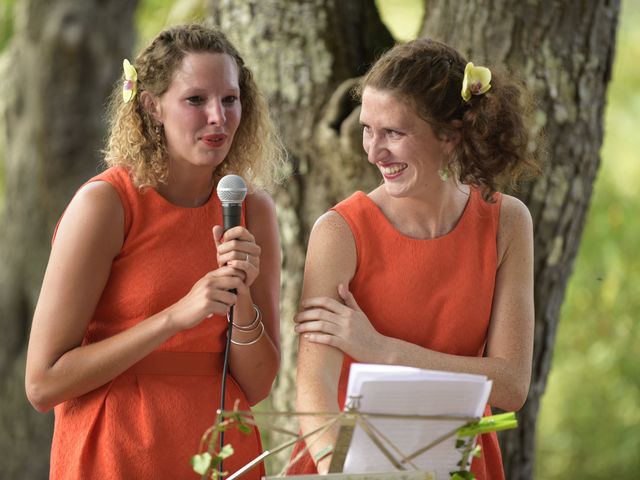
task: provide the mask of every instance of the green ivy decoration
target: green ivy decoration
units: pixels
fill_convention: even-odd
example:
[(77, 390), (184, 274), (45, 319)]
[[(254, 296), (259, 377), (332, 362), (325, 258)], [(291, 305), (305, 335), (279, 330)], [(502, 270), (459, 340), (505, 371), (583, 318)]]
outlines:
[(459, 470), (450, 472), (451, 480), (475, 480), (475, 475), (467, 469), (470, 465), (473, 458), (477, 458), (481, 456), (481, 449), (480, 445), (475, 445), (475, 439), (477, 435), (497, 431), (515, 428), (517, 427), (517, 420), (514, 412), (505, 413), (482, 418), (478, 421), (469, 423), (460, 428), (457, 433), (456, 448), (461, 454), (462, 459), (458, 462)]
[(232, 445), (228, 444), (224, 445), (221, 449), (217, 450), (220, 433), (228, 430), (234, 428), (247, 435), (252, 433), (252, 430), (238, 411), (237, 404), (234, 407), (234, 412), (224, 420), (221, 412), (218, 412), (218, 417), (215, 424), (206, 431), (203, 435), (200, 444), (199, 453), (193, 456), (190, 461), (194, 471), (201, 475), (202, 480), (218, 480), (226, 477), (229, 472), (221, 471), (219, 467), (222, 461), (231, 456), (234, 452)]

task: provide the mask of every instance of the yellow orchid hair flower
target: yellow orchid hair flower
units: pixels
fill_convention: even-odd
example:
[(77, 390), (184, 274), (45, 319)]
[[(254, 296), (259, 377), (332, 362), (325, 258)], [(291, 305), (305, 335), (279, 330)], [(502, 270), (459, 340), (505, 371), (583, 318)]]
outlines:
[(127, 59), (123, 59), (123, 67), (125, 80), (124, 81), (122, 92), (124, 102), (127, 103), (132, 100), (135, 96), (137, 91), (137, 72), (135, 68), (130, 63)]
[(462, 86), (461, 96), (465, 102), (469, 101), (472, 95), (480, 95), (486, 93), (491, 87), (490, 83), (491, 79), (491, 72), (488, 68), (480, 66), (474, 66), (473, 62), (468, 62), (465, 68)]

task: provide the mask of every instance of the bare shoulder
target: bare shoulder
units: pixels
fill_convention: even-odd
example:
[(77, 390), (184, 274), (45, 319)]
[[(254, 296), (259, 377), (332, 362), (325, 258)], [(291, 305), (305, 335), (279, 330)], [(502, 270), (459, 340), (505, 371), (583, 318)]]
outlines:
[(305, 276), (303, 297), (326, 295), (337, 297), (337, 287), (339, 283), (349, 284), (355, 273), (357, 260), (356, 244), (352, 233), (346, 221), (336, 211), (329, 211), (321, 216), (314, 224), (309, 241), (305, 266)]
[(115, 250), (119, 250), (122, 244), (124, 233), (124, 209), (119, 195), (114, 187), (106, 181), (96, 181), (84, 185), (76, 194), (70, 203), (62, 218), (58, 229), (56, 241), (65, 236), (65, 232), (79, 234), (85, 238), (92, 238), (105, 246), (108, 241)]
[(95, 181), (86, 184), (79, 189), (72, 202), (77, 202), (87, 207), (102, 208), (114, 210), (123, 210), (120, 197), (113, 185), (105, 181)]
[(319, 235), (340, 236), (345, 235), (353, 239), (353, 235), (349, 226), (345, 219), (340, 214), (333, 210), (330, 210), (319, 217), (314, 224), (312, 231), (312, 234)]
[(266, 191), (262, 190), (256, 190), (247, 195), (246, 200), (248, 212), (249, 208), (256, 209), (275, 209), (275, 204), (271, 196)]
[(502, 200), (499, 219), (498, 236), (498, 257), (501, 261), (512, 247), (521, 248), (525, 247), (533, 241), (533, 224), (531, 215), (527, 207), (522, 201), (515, 197), (504, 194)]
[[(325, 249), (344, 248), (349, 249), (353, 248), (355, 253), (355, 242), (353, 234), (346, 220), (339, 214), (332, 210), (325, 213), (317, 219), (312, 229), (310, 243), (319, 244)], [(340, 252), (335, 253), (340, 254)]]
[(509, 195), (503, 194), (500, 216), (500, 223), (506, 225), (511, 225), (522, 226), (525, 224), (531, 224), (532, 222), (531, 216), (527, 206), (522, 201), (515, 197)]
[(271, 196), (266, 191), (260, 190), (256, 190), (246, 196), (246, 208), (247, 222), (250, 227), (265, 221), (275, 221), (276, 215), (276, 209), (275, 204)]

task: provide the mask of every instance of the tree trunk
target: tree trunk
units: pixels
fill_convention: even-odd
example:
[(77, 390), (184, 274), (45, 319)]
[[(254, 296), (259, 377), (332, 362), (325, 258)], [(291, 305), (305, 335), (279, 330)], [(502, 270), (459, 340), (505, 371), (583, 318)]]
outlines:
[(0, 63), (3, 92), (0, 107), (0, 142), (5, 186), (0, 215), (0, 332), (0, 449), (3, 459), (0, 463), (0, 478), (47, 478), (53, 416), (39, 414), (28, 404), (24, 391), (24, 365), (30, 324), (50, 249), (50, 241), (54, 225), (74, 192), (83, 181), (97, 172), (105, 129), (104, 104), (114, 82), (120, 76), (122, 59), (130, 53), (133, 41), (133, 13), (137, 3), (124, 0), (64, 0), (53, 2), (46, 0), (28, 0), (17, 3), (15, 34)]
[(545, 130), (548, 163), (545, 175), (516, 194), (527, 203), (533, 217), (535, 237), (535, 288), (536, 322), (532, 382), (527, 402), (519, 414), (519, 428), (502, 434), (501, 441), (507, 479), (533, 479), (536, 419), (551, 363), (560, 308), (577, 252), (600, 160), (599, 153), (603, 138), (603, 115), (607, 88), (611, 74), (620, 4), (618, 0), (575, 1), (563, 0), (554, 2), (506, 0), (488, 2), (477, 0), (454, 3), (443, 0), (425, 0), (426, 14), (422, 34), (441, 40), (457, 48), (476, 64), (506, 65), (521, 76), (538, 97), (537, 127)]
[[(300, 295), (307, 240), (314, 221), (332, 205), (355, 189), (370, 189), (379, 181), (373, 168), (367, 171), (362, 153), (356, 105), (346, 91), (353, 82), (352, 78), (362, 74), (375, 55), (392, 45), (393, 39), (380, 20), (373, 0), (361, 0), (345, 2), (338, 0), (270, 0), (263, 2), (248, 0), (212, 1), (211, 9), (214, 20), (229, 36), (254, 72), (259, 85), (269, 100), (272, 115), (278, 124), (288, 150), (292, 176), (275, 194), (281, 231), (283, 256), (281, 302), (282, 366), (271, 397), (274, 408), (281, 411), (295, 410), (295, 384), (297, 340), (292, 321)], [(270, 463), (270, 471), (278, 470), (290, 452), (284, 452), (280, 459)]]

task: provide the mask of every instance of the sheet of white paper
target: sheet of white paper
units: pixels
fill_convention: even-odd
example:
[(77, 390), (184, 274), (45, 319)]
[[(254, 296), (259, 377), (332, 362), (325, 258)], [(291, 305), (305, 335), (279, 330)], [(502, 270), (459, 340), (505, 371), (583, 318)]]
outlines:
[(461, 373), (456, 373), (432, 370), (421, 369), (412, 367), (374, 364), (355, 363), (350, 366), (350, 374), (348, 382), (347, 393), (354, 392), (359, 390), (362, 382), (372, 379), (383, 379), (387, 381), (414, 380), (434, 380), (463, 381), (479, 382), (483, 383), (487, 381), (486, 376)]
[[(360, 412), (369, 413), (431, 415), (450, 415), (470, 417), (481, 417), (491, 389), (491, 382), (485, 376), (433, 371), (384, 365), (353, 364), (346, 397), (360, 395)], [(368, 420), (399, 449), (401, 454), (396, 453), (387, 445), (396, 458), (413, 453), (438, 438), (463, 425), (465, 421), (378, 419)], [(379, 450), (364, 431), (360, 427), (356, 427), (344, 467), (344, 473), (393, 471), (395, 467)], [(430, 449), (412, 461), (420, 470), (433, 471), (438, 479), (448, 479), (450, 471), (458, 469), (457, 464), (461, 457), (455, 446), (456, 437), (452, 437)]]

